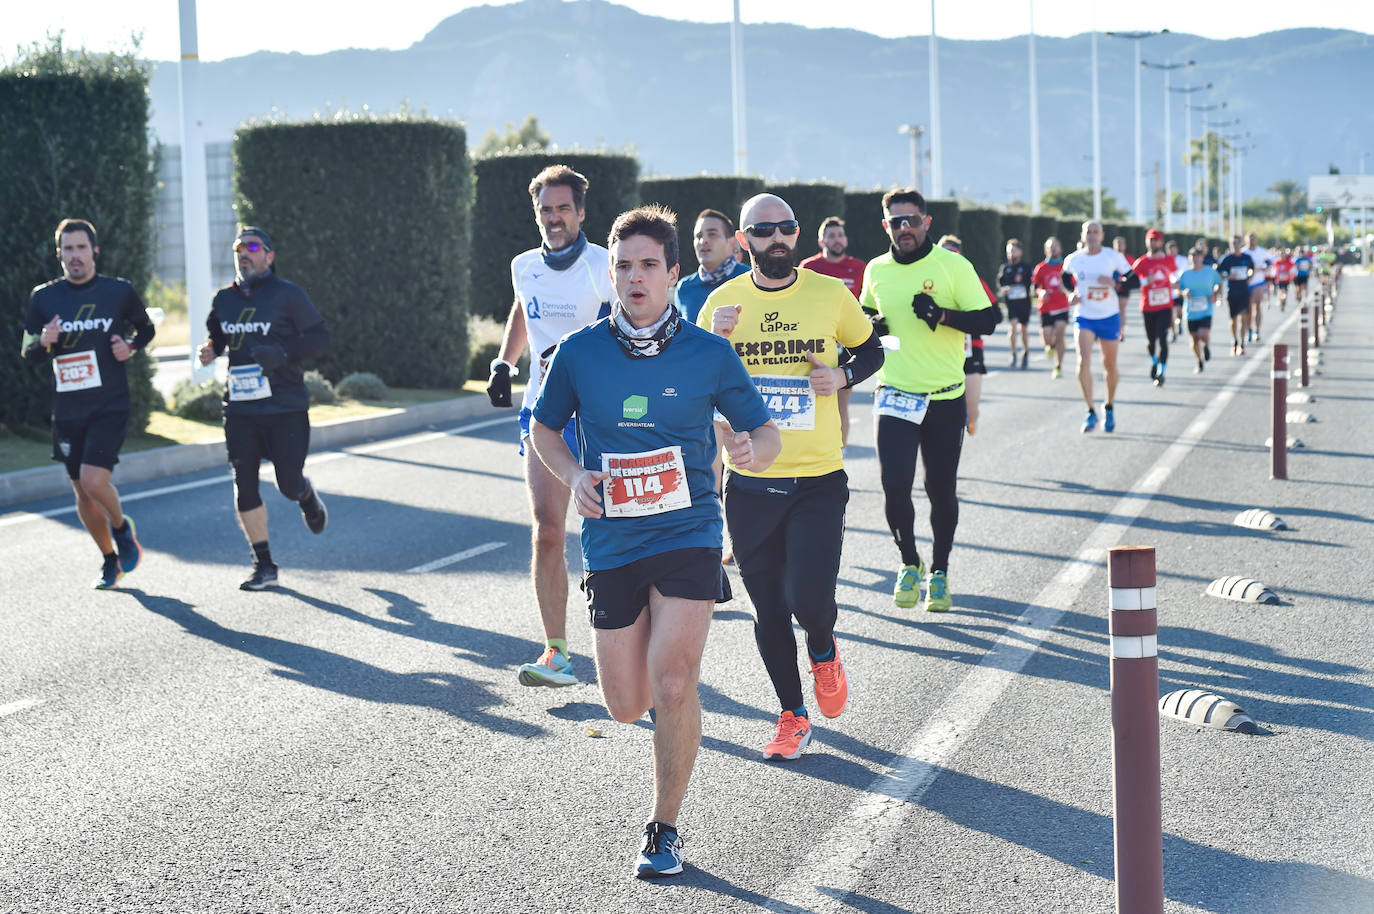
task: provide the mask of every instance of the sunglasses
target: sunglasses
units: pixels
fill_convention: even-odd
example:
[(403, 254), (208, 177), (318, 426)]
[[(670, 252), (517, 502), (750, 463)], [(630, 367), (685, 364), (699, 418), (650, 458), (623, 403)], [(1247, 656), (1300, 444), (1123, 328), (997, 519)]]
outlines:
[(924, 217), (920, 214), (904, 214), (902, 215), (889, 215), (886, 221), (889, 228), (894, 229), (901, 229), (909, 227), (913, 227), (920, 228)]
[(246, 250), (250, 252), (255, 253), (265, 249), (265, 245), (257, 241), (241, 241), (234, 244), (233, 251), (236, 253)]
[(799, 227), (798, 221), (794, 219), (775, 222), (760, 222), (745, 226), (744, 231), (756, 238), (762, 239), (771, 238), (775, 231), (780, 231), (785, 236), (791, 236), (797, 234)]

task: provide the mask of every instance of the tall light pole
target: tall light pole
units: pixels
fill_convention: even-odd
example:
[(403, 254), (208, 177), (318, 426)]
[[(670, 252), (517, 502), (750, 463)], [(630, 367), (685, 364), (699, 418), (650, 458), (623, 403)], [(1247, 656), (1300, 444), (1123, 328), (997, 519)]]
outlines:
[(1170, 91), (1184, 96), (1185, 122), (1186, 137), (1185, 178), (1186, 186), (1185, 193), (1187, 226), (1191, 228), (1195, 226), (1195, 191), (1192, 170), (1192, 157), (1191, 150), (1192, 132), (1191, 127), (1192, 121), (1190, 112), (1192, 108), (1186, 100), (1195, 92), (1208, 90), (1212, 88), (1212, 83), (1183, 87), (1172, 87)]
[[(1369, 244), (1367, 218), (1367, 209), (1363, 204), (1360, 211), (1361, 233), (1360, 243), (1362, 252), (1362, 266), (1367, 268), (1369, 264)], [(1366, 174), (1366, 159), (1371, 155), (1367, 152), (1359, 153), (1361, 175)]]
[(1154, 36), (1169, 33), (1168, 28), (1156, 31), (1108, 31), (1104, 33), (1108, 38), (1120, 38), (1132, 40), (1134, 48), (1135, 157), (1134, 166), (1135, 221), (1142, 223), (1148, 221), (1144, 209), (1144, 201), (1142, 155), (1141, 108), (1141, 73), (1142, 65), (1140, 45), (1142, 40)]
[[(188, 315), (191, 328), (203, 327), (207, 318), (212, 294), (207, 181), (203, 122), (200, 116), (201, 102), (199, 80), (198, 37), (196, 0), (179, 0), (179, 15), (181, 58), (179, 65), (179, 113), (180, 117), (183, 233)], [(190, 357), (192, 380), (200, 382), (213, 377), (213, 368), (200, 365), (193, 346)]]
[(1231, 143), (1233, 167), (1233, 175), (1231, 207), (1233, 231), (1237, 234), (1243, 234), (1243, 167), (1244, 155), (1249, 149), (1256, 148), (1254, 144), (1245, 147), (1237, 146), (1237, 142), (1250, 138), (1250, 131), (1243, 133), (1225, 136), (1226, 140)]
[(734, 175), (741, 176), (747, 174), (748, 167), (746, 137), (745, 78), (739, 0), (733, 0), (733, 16), (731, 30), (731, 66), (733, 101), (733, 115)]
[(1234, 234), (1232, 223), (1232, 231), (1227, 232), (1226, 223), (1230, 213), (1226, 199), (1229, 181), (1227, 157), (1231, 151), (1229, 141), (1216, 130), (1240, 124), (1240, 118), (1211, 123), (1217, 142), (1217, 159), (1218, 167), (1217, 186), (1218, 206), (1218, 229), (1224, 234)]
[(1189, 110), (1202, 112), (1201, 122), (1202, 130), (1202, 195), (1201, 222), (1204, 234), (1210, 233), (1211, 214), (1211, 205), (1209, 189), (1210, 179), (1210, 142), (1208, 112), (1226, 108), (1228, 103), (1223, 102), (1219, 104), (1205, 106), (1189, 105), (1184, 106)]
[(1091, 117), (1092, 133), (1093, 193), (1093, 219), (1099, 222), (1102, 218), (1101, 158), (1100, 130), (1098, 54), (1097, 39), (1098, 34), (1095, 27), (1091, 33), (1091, 92), (1092, 112)]
[(938, 50), (936, 33), (935, 0), (931, 0), (931, 27), (929, 41), (929, 66), (931, 134), (931, 197), (938, 198), (943, 197), (942, 152), (942, 131), (940, 109)]
[(1163, 226), (1167, 231), (1172, 213), (1172, 186), (1171, 89), (1171, 73), (1175, 70), (1195, 66), (1195, 61), (1190, 60), (1182, 63), (1170, 63), (1160, 64), (1141, 61), (1141, 67), (1164, 71), (1165, 123), (1164, 127), (1165, 195)]
[(1030, 137), (1031, 163), (1031, 201), (1030, 210), (1032, 214), (1038, 214), (1040, 210), (1041, 182), (1039, 138), (1038, 88), (1034, 25), (1034, 0), (1029, 0), (1030, 23), (1028, 33), (1029, 53)]
[(919, 147), (920, 137), (924, 134), (925, 130), (924, 126), (904, 124), (898, 128), (898, 133), (908, 135), (910, 139), (910, 164), (911, 186), (919, 190), (921, 186), (920, 162), (921, 156)]

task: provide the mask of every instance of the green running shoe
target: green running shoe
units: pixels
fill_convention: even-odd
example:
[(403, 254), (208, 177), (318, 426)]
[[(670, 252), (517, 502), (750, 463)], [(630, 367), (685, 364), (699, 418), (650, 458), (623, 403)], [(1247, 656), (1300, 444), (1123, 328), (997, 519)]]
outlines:
[(947, 612), (953, 607), (948, 585), (946, 572), (932, 572), (929, 579), (927, 596), (924, 607), (926, 612)]
[(894, 602), (897, 607), (908, 609), (915, 607), (919, 601), (921, 580), (924, 576), (924, 567), (918, 558), (918, 563), (914, 565), (903, 565), (899, 570), (893, 592)]

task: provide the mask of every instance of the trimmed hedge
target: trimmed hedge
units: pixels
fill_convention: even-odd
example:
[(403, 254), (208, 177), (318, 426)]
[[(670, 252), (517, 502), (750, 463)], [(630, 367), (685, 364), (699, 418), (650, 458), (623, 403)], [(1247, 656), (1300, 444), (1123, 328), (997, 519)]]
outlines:
[(472, 312), (505, 321), (513, 299), (509, 263), (515, 255), (540, 245), (540, 238), (528, 190), (531, 179), (546, 166), (562, 162), (589, 179), (583, 227), (589, 241), (604, 246), (616, 216), (638, 204), (638, 161), (630, 155), (592, 152), (512, 152), (475, 160), (476, 194), (472, 212), (473, 224), (478, 227), (472, 246)]
[(304, 123), (271, 123), (241, 128), (234, 137), (235, 187), (240, 223), (261, 226), (273, 236), (280, 276), (302, 285), (327, 321), (333, 342), (317, 362), (322, 375), (337, 378), (354, 369), (372, 371), (401, 386), (430, 388), (462, 386), (468, 350), (466, 308), (469, 296), (471, 169), (461, 124), (403, 115)]
[(848, 253), (863, 260), (870, 260), (888, 251), (890, 247), (890, 238), (883, 227), (882, 200), (885, 190), (845, 191), (844, 215), (849, 246)]
[(933, 241), (946, 234), (960, 235), (960, 210), (958, 202), (952, 199), (930, 200), (926, 200), (927, 212), (931, 217), (931, 223), (928, 231)]
[[(1045, 259), (1044, 244), (1051, 236), (1058, 237), (1058, 221), (1054, 216), (1040, 215), (1030, 216), (1027, 244), (1024, 258), (1031, 263), (1038, 263)], [(1060, 237), (1061, 245), (1065, 240)]]
[(1003, 213), (1000, 220), (1002, 240), (1002, 249), (999, 255), (1005, 262), (1005, 242), (1015, 237), (1021, 242), (1023, 254), (1022, 261), (1026, 263), (1034, 263), (1029, 246), (1030, 226), (1030, 216), (1024, 213)]
[(1001, 228), (1001, 215), (997, 210), (989, 208), (967, 208), (959, 210), (959, 230), (958, 234), (963, 244), (962, 252), (970, 260), (979, 276), (992, 287), (996, 289), (996, 280), (1004, 254), (1004, 244)]
[[(0, 234), (0, 341), (0, 425), (48, 427), (53, 387), (50, 365), (34, 370), (19, 354), (30, 289), (62, 274), (54, 255), (53, 231), (63, 217), (86, 218), (95, 225), (99, 238), (98, 269), (102, 274), (126, 278), (141, 294), (150, 281), (154, 246), (152, 216), (157, 192), (147, 138), (149, 74), (145, 63), (128, 54), (95, 56), (63, 50), (59, 37), (46, 47), (33, 47), (0, 72), (0, 208), (5, 229)], [(131, 402), (128, 434), (142, 434), (153, 405), (160, 400), (151, 382), (154, 366), (142, 351), (127, 363)]]
[(704, 209), (715, 209), (727, 214), (733, 223), (738, 221), (741, 206), (745, 200), (764, 191), (764, 180), (758, 177), (714, 176), (703, 175), (694, 177), (645, 179), (639, 182), (639, 199), (641, 203), (658, 203), (672, 209), (678, 216), (679, 256), (681, 265), (680, 276), (689, 276), (700, 265), (695, 253), (693, 234), (696, 217)]
[(796, 250), (798, 262), (818, 253), (820, 249), (817, 237), (820, 224), (829, 216), (844, 218), (845, 192), (842, 185), (820, 182), (796, 182), (767, 186), (766, 191), (777, 195), (790, 205), (799, 223), (799, 233)]
[[(1082, 234), (1082, 225), (1085, 220), (1079, 218), (1057, 219), (1055, 233), (1060, 240), (1063, 247), (1063, 253), (1066, 258), (1075, 251)], [(1110, 244), (1109, 239), (1104, 241), (1105, 246)]]

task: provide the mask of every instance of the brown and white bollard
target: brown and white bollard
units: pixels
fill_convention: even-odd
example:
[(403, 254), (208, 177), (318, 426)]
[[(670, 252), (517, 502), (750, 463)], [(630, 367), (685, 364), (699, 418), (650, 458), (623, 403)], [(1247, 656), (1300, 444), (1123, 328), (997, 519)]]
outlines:
[[(1286, 420), (1287, 416), (1287, 379), (1288, 363), (1287, 354), (1288, 348), (1286, 344), (1273, 344), (1272, 392), (1271, 479), (1287, 479), (1286, 461), (1287, 449)], [(1304, 371), (1307, 365), (1304, 359)]]
[(1109, 549), (1110, 641), (1111, 704), (1113, 743), (1114, 840), (1117, 914), (1162, 914), (1164, 901), (1163, 876), (1155, 549), (1149, 546), (1122, 546)]
[(1320, 328), (1324, 319), (1324, 315), (1323, 296), (1319, 290), (1314, 297), (1312, 326), (1312, 345), (1315, 349), (1320, 347), (1320, 339), (1321, 335)]
[(1301, 387), (1305, 389), (1309, 386), (1309, 370), (1308, 363), (1309, 341), (1309, 308), (1304, 304), (1301, 311), (1300, 328), (1301, 374), (1300, 379)]

